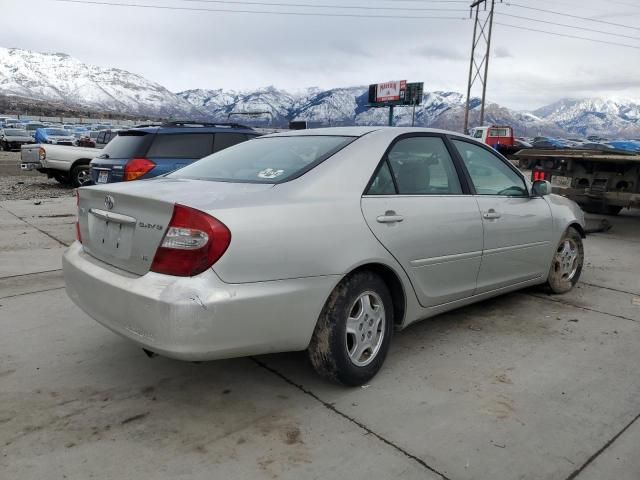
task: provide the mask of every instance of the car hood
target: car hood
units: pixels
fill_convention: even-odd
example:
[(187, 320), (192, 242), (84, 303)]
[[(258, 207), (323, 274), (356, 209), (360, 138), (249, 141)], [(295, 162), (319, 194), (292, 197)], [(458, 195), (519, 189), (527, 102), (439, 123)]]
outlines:
[(7, 141), (12, 142), (16, 142), (20, 141), (25, 142), (33, 142), (33, 137), (29, 136), (6, 136), (3, 138)]
[(75, 137), (71, 136), (63, 136), (49, 135), (45, 137), (48, 140), (65, 141), (69, 140), (70, 141), (75, 140)]

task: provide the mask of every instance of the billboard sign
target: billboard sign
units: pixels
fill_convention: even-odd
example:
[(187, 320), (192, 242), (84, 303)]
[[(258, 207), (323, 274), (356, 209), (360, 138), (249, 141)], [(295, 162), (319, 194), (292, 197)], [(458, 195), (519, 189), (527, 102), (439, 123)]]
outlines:
[(370, 106), (409, 105), (420, 105), (422, 100), (423, 90), (423, 83), (409, 83), (405, 80), (400, 81), (393, 81), (376, 84), (371, 84), (369, 87), (368, 102)]
[(375, 101), (379, 103), (396, 101), (400, 101), (404, 99), (406, 88), (406, 79), (401, 81), (393, 81), (377, 84), (376, 93), (376, 97)]

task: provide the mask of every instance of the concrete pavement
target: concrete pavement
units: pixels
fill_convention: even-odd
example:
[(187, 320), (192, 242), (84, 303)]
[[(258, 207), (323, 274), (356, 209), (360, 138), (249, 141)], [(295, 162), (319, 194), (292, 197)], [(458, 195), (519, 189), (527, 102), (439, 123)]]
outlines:
[(60, 253), (73, 240), (75, 199), (0, 202), (0, 403), (0, 478), (23, 479), (149, 478), (354, 479), (634, 479), (640, 478), (640, 375), (640, 348), (640, 211), (609, 218), (615, 226), (611, 232), (591, 235), (586, 242), (587, 263), (580, 286), (568, 295), (550, 297), (535, 289), (515, 293), (439, 316), (396, 334), (384, 369), (366, 388), (345, 389), (317, 379), (302, 352), (194, 364), (159, 358), (148, 360), (136, 346), (104, 329), (75, 307), (65, 295), (60, 269)]

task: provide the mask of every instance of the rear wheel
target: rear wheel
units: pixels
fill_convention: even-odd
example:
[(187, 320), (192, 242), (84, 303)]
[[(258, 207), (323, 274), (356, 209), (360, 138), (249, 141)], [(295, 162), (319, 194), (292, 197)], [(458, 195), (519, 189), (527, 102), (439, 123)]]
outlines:
[(550, 293), (560, 294), (570, 291), (578, 281), (583, 267), (584, 259), (584, 252), (581, 234), (573, 228), (569, 228), (564, 234), (558, 246), (553, 258), (547, 282), (544, 288)]
[(380, 369), (388, 351), (393, 330), (393, 306), (391, 296), (385, 282), (374, 273), (363, 271), (345, 278), (334, 290), (327, 301), (319, 318), (308, 350), (309, 358), (316, 371), (323, 377), (342, 384), (352, 386), (362, 385), (371, 379)]
[(81, 186), (90, 179), (89, 165), (78, 165), (72, 168), (70, 176), (71, 183), (73, 187), (79, 187)]

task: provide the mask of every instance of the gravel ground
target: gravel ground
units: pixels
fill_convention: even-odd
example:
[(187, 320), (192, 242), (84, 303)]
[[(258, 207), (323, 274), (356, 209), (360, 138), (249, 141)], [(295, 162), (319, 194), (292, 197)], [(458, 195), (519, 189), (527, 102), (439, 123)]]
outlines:
[(47, 176), (38, 172), (24, 172), (19, 169), (20, 156), (19, 152), (0, 152), (0, 201), (5, 200), (21, 200), (47, 198), (54, 198), (74, 195), (74, 189), (68, 186), (61, 185), (53, 179), (48, 179)]

